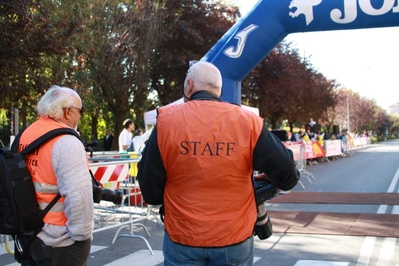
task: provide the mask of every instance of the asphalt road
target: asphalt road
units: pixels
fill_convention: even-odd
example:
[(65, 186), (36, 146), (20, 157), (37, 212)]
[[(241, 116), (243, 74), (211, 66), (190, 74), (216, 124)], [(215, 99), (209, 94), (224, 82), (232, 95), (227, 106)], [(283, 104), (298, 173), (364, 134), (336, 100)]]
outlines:
[[(255, 266), (382, 266), (399, 266), (399, 244), (396, 238), (322, 235), (274, 233), (272, 237), (267, 240), (255, 240)], [(321, 162), (317, 165), (308, 165), (306, 170), (313, 174), (314, 178), (309, 180), (305, 177), (301, 179), (305, 189), (298, 185), (292, 191), (319, 192), (391, 192), (398, 193), (399, 165), (399, 141), (394, 140), (378, 144), (373, 144), (363, 148), (354, 150), (353, 155), (325, 162)], [(119, 232), (126, 235), (116, 240), (115, 245), (110, 245), (118, 229), (112, 229), (95, 233), (93, 243), (92, 250), (88, 265), (92, 266), (109, 265), (133, 265), (158, 266), (163, 264), (162, 247), (164, 228), (162, 224), (157, 222), (154, 215), (143, 223), (151, 236), (148, 236), (142, 226), (135, 226), (131, 232), (128, 227), (123, 229)], [(399, 214), (399, 206), (344, 205), (288, 204), (276, 204), (266, 206), (270, 210), (322, 211), (329, 212), (383, 213)], [(0, 250), (0, 265), (16, 265), (11, 255), (5, 253), (4, 246)]]

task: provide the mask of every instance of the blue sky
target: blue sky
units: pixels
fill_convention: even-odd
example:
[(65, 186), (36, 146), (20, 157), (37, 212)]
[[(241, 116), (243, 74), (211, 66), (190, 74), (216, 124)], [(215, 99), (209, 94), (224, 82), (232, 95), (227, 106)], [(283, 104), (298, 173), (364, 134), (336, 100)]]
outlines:
[[(293, 47), (298, 48), (300, 54), (308, 58), (313, 66), (317, 70), (329, 79), (334, 79), (339, 83), (364, 97), (376, 100), (377, 104), (386, 109), (391, 105), (399, 102), (399, 27), (352, 30), (326, 31), (290, 34), (286, 38), (287, 42), (292, 42)], [(236, 0), (243, 14), (249, 12), (259, 0)]]

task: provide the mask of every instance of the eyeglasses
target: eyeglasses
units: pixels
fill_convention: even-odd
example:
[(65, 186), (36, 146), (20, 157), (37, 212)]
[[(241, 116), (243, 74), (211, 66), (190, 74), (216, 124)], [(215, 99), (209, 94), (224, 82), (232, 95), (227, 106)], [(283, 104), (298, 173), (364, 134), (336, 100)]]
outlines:
[[(80, 107), (80, 109), (72, 106), (68, 108), (72, 108), (78, 110), (80, 114), (80, 116), (83, 116), (84, 110), (85, 109), (83, 105), (81, 109)], [(67, 108), (62, 108), (65, 109)]]
[(81, 109), (72, 106), (71, 108), (78, 110), (81, 116), (83, 116), (84, 110), (84, 106), (81, 107), (83, 108), (79, 108)]

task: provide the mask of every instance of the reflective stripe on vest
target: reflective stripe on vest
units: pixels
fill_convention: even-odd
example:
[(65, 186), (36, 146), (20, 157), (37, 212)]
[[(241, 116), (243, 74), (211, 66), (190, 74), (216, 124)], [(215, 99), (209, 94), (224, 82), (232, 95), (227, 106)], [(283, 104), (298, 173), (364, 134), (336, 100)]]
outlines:
[(185, 245), (201, 247), (219, 247), (238, 243), (244, 241), (252, 235), (257, 216), (253, 185), (251, 177), (253, 172), (253, 151), (263, 127), (263, 119), (238, 106), (232, 104), (213, 101), (202, 101), (194, 100), (182, 104), (163, 107), (158, 110), (157, 129), (158, 145), (167, 174), (164, 198), (165, 216), (165, 228), (173, 241)]
[(57, 185), (47, 184), (36, 182), (34, 182), (34, 185), (36, 192), (41, 193), (53, 194), (57, 195), (58, 193), (58, 187)]
[[(39, 205), (42, 210), (46, 208), (50, 201), (51, 202), (58, 194), (58, 186), (56, 185), (44, 184), (36, 182), (34, 182), (37, 198)], [(64, 201), (64, 198), (60, 198), (60, 199), (51, 209), (52, 212), (64, 212), (65, 208), (63, 201)]]

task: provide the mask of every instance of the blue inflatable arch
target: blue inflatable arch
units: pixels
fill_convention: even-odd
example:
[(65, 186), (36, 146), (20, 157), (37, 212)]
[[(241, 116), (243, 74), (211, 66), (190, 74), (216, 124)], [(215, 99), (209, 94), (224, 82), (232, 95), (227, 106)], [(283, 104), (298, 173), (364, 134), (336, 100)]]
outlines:
[(241, 104), (241, 80), (261, 61), (290, 33), (303, 32), (337, 30), (384, 27), (399, 26), (399, 0), (260, 0), (250, 13), (240, 19), (211, 49), (201, 60), (213, 63), (220, 69), (223, 79), (223, 100)]

